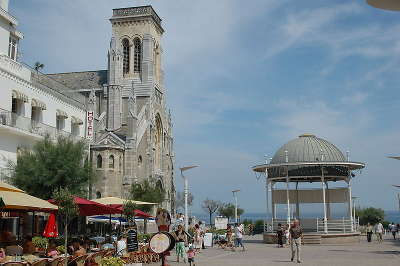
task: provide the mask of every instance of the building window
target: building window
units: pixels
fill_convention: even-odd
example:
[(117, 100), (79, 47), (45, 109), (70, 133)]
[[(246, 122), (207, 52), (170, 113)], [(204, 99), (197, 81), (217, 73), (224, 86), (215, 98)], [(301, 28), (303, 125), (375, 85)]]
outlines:
[(114, 157), (115, 156), (111, 155), (109, 157), (109, 168), (114, 168)]
[(63, 130), (65, 127), (65, 119), (62, 117), (57, 116), (56, 121), (56, 126), (57, 130)]
[(41, 116), (42, 116), (41, 114), (42, 110), (41, 108), (33, 107), (32, 106), (31, 113), (31, 121), (34, 126), (35, 126), (39, 123), (41, 122)]
[(101, 192), (99, 191), (96, 192), (96, 197), (97, 199), (101, 198)]
[(80, 125), (75, 123), (71, 123), (71, 134), (74, 136), (80, 136)]
[(141, 167), (142, 163), (142, 157), (143, 156), (139, 155), (138, 160), (138, 166)]
[(102, 156), (99, 154), (97, 157), (97, 168), (102, 168)]
[(16, 60), (17, 56), (17, 51), (18, 39), (14, 38), (15, 37), (10, 36), (9, 40), (9, 44), (8, 55), (11, 59)]
[(120, 156), (119, 159), (119, 172), (123, 171), (122, 170), (122, 156)]
[(140, 73), (141, 71), (141, 61), (142, 53), (141, 42), (139, 38), (135, 38), (134, 41), (134, 73)]
[(123, 39), (122, 43), (123, 49), (123, 73), (125, 74), (129, 73), (130, 69), (130, 51), (129, 40), (127, 39)]

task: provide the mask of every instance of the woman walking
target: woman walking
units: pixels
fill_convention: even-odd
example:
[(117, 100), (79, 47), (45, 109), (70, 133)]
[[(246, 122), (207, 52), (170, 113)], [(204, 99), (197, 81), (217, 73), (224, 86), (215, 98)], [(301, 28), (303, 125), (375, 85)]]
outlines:
[(178, 230), (174, 232), (176, 241), (176, 250), (177, 262), (179, 262), (179, 260), (181, 257), (186, 264), (186, 256), (185, 247), (187, 243), (187, 236), (185, 231), (184, 230), (182, 225), (178, 225), (177, 229)]
[(194, 240), (194, 249), (197, 250), (198, 253), (200, 253), (200, 249), (202, 248), (202, 244), (203, 240), (202, 236), (202, 232), (198, 224), (195, 225)]
[(278, 247), (283, 247), (283, 242), (284, 230), (281, 223), (278, 224), (277, 233)]
[(367, 237), (367, 241), (370, 242), (371, 242), (372, 238), (373, 230), (373, 226), (369, 223), (368, 222), (366, 229)]

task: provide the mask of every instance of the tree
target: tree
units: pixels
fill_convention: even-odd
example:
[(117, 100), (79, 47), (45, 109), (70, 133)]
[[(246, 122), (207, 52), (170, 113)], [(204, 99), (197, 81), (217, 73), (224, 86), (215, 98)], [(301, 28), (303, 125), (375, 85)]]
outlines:
[[(235, 216), (235, 205), (231, 203), (224, 203), (226, 204), (222, 204), (222, 205), (218, 210), (220, 215), (227, 217), (228, 219), (229, 220)], [(244, 212), (244, 210), (239, 207), (238, 206), (237, 212), (239, 218)]]
[[(155, 182), (155, 178), (149, 178), (147, 179), (143, 179), (140, 183), (136, 183), (132, 184), (130, 192), (130, 199), (133, 200), (149, 202), (160, 204), (165, 200), (165, 191), (159, 182)], [(150, 211), (152, 207), (151, 205), (139, 205), (138, 208), (139, 209), (146, 212)]]
[(379, 222), (383, 222), (384, 220), (385, 215), (384, 210), (383, 210), (379, 208), (367, 207), (369, 208), (357, 209), (356, 210), (356, 217), (358, 216), (360, 220), (360, 224), (362, 225), (366, 225), (368, 223), (372, 224), (372, 225), (377, 223)]
[[(58, 216), (61, 217), (64, 223), (64, 238), (65, 256), (67, 256), (68, 231), (68, 225), (71, 220), (78, 214), (78, 206), (75, 204), (73, 196), (67, 189), (60, 188), (60, 189), (55, 191), (52, 196), (54, 200), (56, 205), (58, 205)], [(67, 266), (67, 261), (66, 259), (65, 266)]]
[(89, 162), (83, 163), (86, 156), (85, 147), (85, 143), (82, 141), (74, 142), (71, 138), (59, 137), (55, 143), (48, 135), (42, 140), (36, 142), (32, 149), (21, 149), (17, 156), (17, 163), (10, 166), (12, 171), (11, 182), (29, 194), (44, 199), (48, 199), (52, 196), (52, 192), (60, 188), (64, 188), (74, 195), (83, 195), (87, 190), (88, 183), (95, 177)]
[(36, 62), (35, 63), (34, 68), (37, 72), (41, 69), (43, 69), (45, 65), (41, 63), (38, 61)]
[(135, 209), (137, 209), (136, 203), (135, 205), (134, 202), (130, 200), (129, 200), (125, 202), (123, 206), (123, 213), (127, 220), (129, 225), (133, 224), (135, 215)]
[[(184, 196), (184, 192), (177, 192), (176, 195), (175, 204), (177, 209), (184, 209), (184, 202), (185, 204)], [(188, 206), (192, 206), (194, 198), (194, 197), (189, 191), (188, 196)]]
[(207, 199), (203, 201), (202, 206), (203, 210), (209, 214), (209, 216), (210, 226), (212, 223), (212, 214), (214, 213), (220, 208), (221, 204), (220, 202), (212, 200), (207, 198)]

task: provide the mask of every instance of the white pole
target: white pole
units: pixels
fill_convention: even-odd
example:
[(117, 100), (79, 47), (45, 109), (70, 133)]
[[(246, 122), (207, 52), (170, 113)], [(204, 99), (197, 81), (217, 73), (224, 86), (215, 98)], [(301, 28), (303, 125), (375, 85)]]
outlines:
[(324, 216), (324, 233), (328, 233), (327, 220), (327, 214), (326, 201), (325, 188), (324, 173), (324, 169), (325, 168), (321, 167), (321, 172), (322, 172), (321, 176), (322, 182), (323, 198), (323, 202)]
[(352, 198), (351, 185), (350, 176), (348, 182), (348, 186), (349, 202), (349, 210), (351, 226), (351, 232), (355, 231), (354, 230), (353, 226), (353, 222), (352, 205)]
[[(286, 183), (286, 187), (287, 205), (287, 224), (290, 224), (290, 217), (291, 213), (290, 208), (289, 188), (289, 170), (288, 166), (286, 166), (287, 170)], [(288, 162), (288, 151), (285, 151), (285, 160), (287, 164)]]
[(189, 227), (188, 220), (188, 188), (188, 181), (187, 177), (184, 176), (182, 172), (181, 173), (184, 180), (184, 195), (185, 207), (184, 205), (185, 213), (185, 230), (187, 233), (188, 229), (188, 225)]

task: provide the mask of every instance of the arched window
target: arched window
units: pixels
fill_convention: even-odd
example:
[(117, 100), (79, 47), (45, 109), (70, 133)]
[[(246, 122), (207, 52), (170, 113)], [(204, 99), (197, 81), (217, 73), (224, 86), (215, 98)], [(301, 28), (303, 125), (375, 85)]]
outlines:
[(120, 156), (119, 159), (119, 172), (123, 171), (122, 170), (122, 156)]
[(139, 155), (138, 160), (138, 166), (141, 167), (142, 163), (142, 157), (143, 156)]
[(134, 73), (140, 73), (141, 71), (141, 65), (142, 51), (141, 42), (139, 38), (135, 38), (134, 41)]
[(122, 43), (123, 49), (123, 72), (124, 74), (129, 73), (130, 69), (130, 51), (129, 40), (127, 39), (123, 39)]
[(97, 168), (102, 168), (102, 156), (99, 154), (97, 157)]
[(96, 197), (97, 199), (101, 198), (101, 192), (99, 191), (96, 192)]
[(115, 156), (111, 155), (109, 157), (109, 168), (114, 168), (114, 157)]
[(156, 170), (162, 170), (162, 162), (163, 138), (163, 129), (161, 117), (158, 113), (156, 116), (155, 123), (156, 121), (155, 143), (155, 166)]

